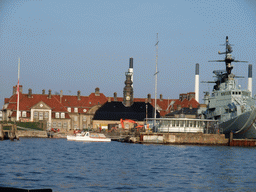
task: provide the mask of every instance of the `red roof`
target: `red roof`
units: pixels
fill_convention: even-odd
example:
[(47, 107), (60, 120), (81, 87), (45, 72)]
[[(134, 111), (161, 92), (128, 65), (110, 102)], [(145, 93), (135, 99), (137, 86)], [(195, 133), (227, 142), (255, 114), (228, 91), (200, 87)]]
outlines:
[[(20, 93), (20, 105), (19, 109), (22, 111), (30, 111), (31, 107), (32, 107), (42, 101), (51, 108), (53, 112), (63, 112), (68, 113), (67, 108), (70, 107), (72, 113), (76, 113), (74, 111), (75, 108), (79, 109), (77, 113), (87, 113), (89, 109), (96, 105), (102, 105), (107, 102), (109, 98), (102, 93), (96, 94), (92, 93), (88, 96), (80, 96), (79, 100), (77, 95), (63, 95), (61, 98), (60, 95), (52, 95), (50, 100), (48, 97), (48, 94), (32, 94), (32, 98), (28, 98), (28, 94), (24, 94)], [(182, 108), (191, 106), (198, 109), (199, 103), (193, 98), (189, 100), (185, 99), (182, 102), (178, 99), (157, 99), (157, 104), (160, 109), (160, 115), (163, 116), (170, 112), (170, 108), (169, 105), (174, 101), (172, 108), (172, 110), (177, 110), (179, 104)], [(17, 95), (15, 94), (9, 98), (5, 98), (5, 103), (8, 103), (7, 109), (15, 111), (17, 108), (16, 99), (17, 101)], [(134, 98), (134, 102), (146, 102), (148, 98)], [(151, 99), (151, 105), (155, 108), (155, 99)], [(117, 101), (121, 102), (123, 101), (123, 97), (117, 97)], [(110, 97), (110, 101), (114, 101), (114, 97)], [(55, 119), (55, 113), (53, 117)], [(66, 118), (70, 118), (69, 116)]]
[[(32, 107), (42, 101), (43, 102), (51, 108), (53, 112), (68, 112), (66, 107), (71, 107), (71, 112), (74, 112), (74, 108), (78, 108), (78, 113), (85, 113), (92, 107), (99, 104), (103, 104), (107, 102), (107, 98), (104, 94), (100, 93), (98, 97), (95, 93), (92, 93), (88, 96), (80, 96), (80, 100), (79, 101), (77, 96), (71, 96), (63, 95), (60, 101), (60, 95), (52, 95), (50, 100), (47, 95), (37, 94), (32, 94), (31, 98), (28, 97), (28, 94), (24, 94), (20, 93), (20, 103), (19, 110), (24, 111), (30, 111), (31, 107)], [(17, 99), (17, 95), (15, 94), (10, 97), (9, 102), (7, 109), (13, 110), (17, 110), (17, 105), (16, 101)]]

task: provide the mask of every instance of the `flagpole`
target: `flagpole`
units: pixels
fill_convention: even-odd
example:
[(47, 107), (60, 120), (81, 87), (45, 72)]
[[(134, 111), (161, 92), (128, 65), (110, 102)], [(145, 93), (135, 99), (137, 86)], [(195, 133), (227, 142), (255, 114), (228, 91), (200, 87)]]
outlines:
[(18, 77), (17, 92), (17, 110), (16, 117), (16, 121), (19, 121), (19, 85), (20, 71), (20, 57), (18, 60)]

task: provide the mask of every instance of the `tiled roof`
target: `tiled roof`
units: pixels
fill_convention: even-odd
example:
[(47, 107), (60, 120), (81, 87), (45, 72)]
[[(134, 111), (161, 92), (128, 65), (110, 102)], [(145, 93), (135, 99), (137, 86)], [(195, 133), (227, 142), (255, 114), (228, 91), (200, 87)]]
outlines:
[(8, 103), (10, 99), (11, 98), (5, 98), (4, 100), (4, 104)]
[[(80, 100), (79, 101), (77, 96), (71, 96), (63, 95), (63, 96), (60, 101), (60, 95), (52, 95), (50, 100), (47, 94), (41, 95), (43, 94), (32, 94), (32, 98), (28, 98), (28, 94), (24, 94), (20, 93), (20, 104), (19, 109), (22, 111), (28, 111), (32, 108), (31, 107), (35, 105), (41, 101), (43, 102), (51, 108), (53, 112), (67, 112), (67, 107), (71, 107), (71, 112), (74, 112), (74, 108), (77, 107), (79, 113), (85, 113), (92, 107), (99, 104), (103, 104), (106, 103), (107, 99), (105, 95), (101, 93), (100, 92), (99, 96), (95, 95), (95, 93), (92, 93), (88, 96), (80, 96)], [(13, 110), (17, 110), (17, 106), (16, 99), (17, 101), (17, 96), (16, 94), (11, 96), (7, 109)]]
[[(51, 108), (53, 112), (67, 112), (67, 108), (70, 107), (72, 113), (75, 113), (74, 110), (76, 107), (78, 109), (78, 113), (87, 113), (93, 106), (97, 105), (101, 105), (105, 104), (109, 99), (114, 102), (114, 97), (107, 97), (102, 93), (92, 93), (88, 96), (80, 96), (79, 100), (77, 95), (63, 95), (61, 98), (60, 95), (52, 95), (50, 100), (48, 98), (48, 94), (32, 94), (32, 98), (28, 98), (28, 94), (24, 94), (20, 93), (20, 111), (30, 111), (31, 107), (35, 105), (41, 101), (43, 102)], [(199, 103), (193, 98), (188, 101), (186, 98), (182, 102), (178, 99), (157, 99), (157, 109), (160, 109), (160, 116), (165, 116), (170, 110), (172, 107), (172, 110), (177, 110), (179, 104), (182, 108), (191, 106), (198, 109)], [(16, 105), (17, 95), (15, 94), (9, 98), (5, 98), (5, 104), (8, 104), (7, 109), (15, 111), (17, 107)], [(148, 98), (134, 98), (134, 103), (139, 102), (143, 103), (147, 102)], [(154, 108), (155, 104), (155, 99), (151, 99), (150, 103)], [(124, 97), (117, 97), (117, 102), (122, 102)], [(168, 107), (173, 101), (174, 103), (168, 109)]]

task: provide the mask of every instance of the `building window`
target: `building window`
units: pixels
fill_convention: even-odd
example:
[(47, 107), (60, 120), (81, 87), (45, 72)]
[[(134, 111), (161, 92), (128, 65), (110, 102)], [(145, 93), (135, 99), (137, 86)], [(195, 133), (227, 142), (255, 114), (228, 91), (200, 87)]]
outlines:
[(59, 113), (55, 113), (55, 118), (59, 118)]
[(26, 111), (23, 111), (22, 113), (22, 117), (26, 117)]
[(77, 116), (74, 116), (74, 121), (77, 121)]
[(86, 124), (83, 124), (83, 129), (86, 129)]
[(71, 112), (71, 108), (69, 107), (67, 108), (68, 112)]
[(21, 117), (21, 111), (19, 111), (19, 117)]
[(38, 112), (34, 112), (34, 118), (38, 118)]
[(83, 121), (86, 121), (86, 116), (83, 116)]
[(54, 129), (55, 127), (56, 129), (56, 122), (53, 122), (52, 124)]
[(63, 124), (63, 128), (67, 128), (67, 123), (65, 121)]
[(61, 128), (62, 123), (60, 121), (58, 124), (58, 128)]
[(61, 118), (65, 118), (65, 113), (61, 113)]
[(49, 115), (49, 113), (48, 112), (44, 112), (44, 118), (47, 119), (48, 119)]
[(74, 108), (74, 112), (78, 112), (78, 108)]
[(39, 112), (39, 120), (43, 120), (43, 112)]

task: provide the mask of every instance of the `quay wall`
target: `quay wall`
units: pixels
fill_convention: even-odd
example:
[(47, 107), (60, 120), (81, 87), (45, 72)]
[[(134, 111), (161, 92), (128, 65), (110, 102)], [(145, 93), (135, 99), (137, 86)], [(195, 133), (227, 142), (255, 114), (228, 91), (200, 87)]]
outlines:
[(47, 132), (45, 131), (38, 131), (34, 130), (36, 131), (31, 131), (17, 130), (17, 135), (20, 137), (27, 137), (42, 138), (48, 138)]
[(212, 134), (194, 133), (157, 133), (153, 134), (142, 134), (139, 140), (143, 143), (151, 143), (180, 144), (191, 144), (210, 145), (228, 145), (229, 140), (225, 138), (225, 134)]

